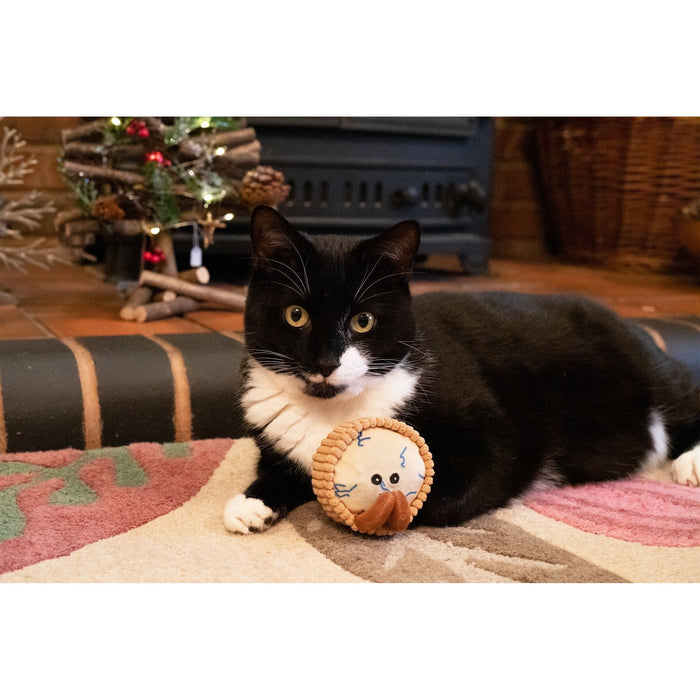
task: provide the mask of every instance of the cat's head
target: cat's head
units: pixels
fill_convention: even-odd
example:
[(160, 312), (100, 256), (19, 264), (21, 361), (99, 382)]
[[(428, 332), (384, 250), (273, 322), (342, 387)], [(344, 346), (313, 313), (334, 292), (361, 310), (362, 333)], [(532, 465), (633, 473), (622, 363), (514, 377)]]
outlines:
[(246, 344), (252, 358), (269, 370), (290, 376), (306, 394), (327, 399), (342, 394), (352, 397), (397, 366), (408, 355), (415, 332), (408, 281), (420, 239), (420, 228), (416, 221), (403, 221), (376, 237), (360, 241), (341, 236), (308, 237), (295, 230), (287, 220), (273, 209), (262, 206), (255, 208), (251, 218), (253, 265), (245, 313)]

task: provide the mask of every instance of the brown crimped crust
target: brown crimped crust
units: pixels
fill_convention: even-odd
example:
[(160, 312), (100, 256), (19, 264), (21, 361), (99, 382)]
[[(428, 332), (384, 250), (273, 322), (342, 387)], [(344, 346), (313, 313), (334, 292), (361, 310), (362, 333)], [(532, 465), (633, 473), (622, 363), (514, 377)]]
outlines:
[[(335, 494), (333, 478), (336, 466), (342, 457), (348, 445), (355, 440), (360, 432), (372, 428), (383, 428), (397, 432), (416, 444), (425, 465), (425, 477), (420, 489), (409, 505), (410, 519), (412, 520), (421, 508), (429, 493), (433, 482), (434, 466), (431, 454), (425, 441), (416, 430), (404, 423), (395, 419), (383, 418), (363, 418), (356, 420), (348, 421), (339, 425), (324, 438), (313, 457), (312, 484), (315, 495), (328, 515), (336, 521), (344, 524), (356, 531), (361, 531), (356, 522), (356, 517)], [(367, 532), (363, 534), (382, 535), (394, 534), (394, 530), (381, 527)]]

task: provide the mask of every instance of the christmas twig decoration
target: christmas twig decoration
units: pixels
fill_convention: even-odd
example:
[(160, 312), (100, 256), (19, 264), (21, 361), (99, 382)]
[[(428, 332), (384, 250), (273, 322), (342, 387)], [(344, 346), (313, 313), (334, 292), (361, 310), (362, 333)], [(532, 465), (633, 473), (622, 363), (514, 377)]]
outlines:
[[(42, 202), (38, 191), (33, 191), (27, 195), (14, 199), (4, 199), (0, 196), (0, 236), (8, 236), (18, 239), (22, 239), (22, 232), (16, 226), (23, 227), (29, 230), (33, 230), (37, 228), (42, 218), (48, 214), (55, 212), (52, 202)], [(3, 136), (0, 145), (0, 187), (22, 184), (25, 177), (32, 173), (37, 162), (36, 158), (24, 154), (20, 152), (26, 145), (17, 130), (3, 127)]]
[(27, 144), (21, 138), (19, 132), (15, 129), (9, 129), (3, 126), (3, 137), (0, 143), (0, 186), (22, 184), (26, 176), (32, 173), (37, 161), (34, 157), (27, 156), (18, 152)]
[[(104, 238), (143, 235), (142, 273), (157, 273), (174, 281), (174, 289), (152, 281), (142, 285), (175, 291), (178, 295), (201, 301), (211, 300), (211, 295), (197, 296), (200, 283), (187, 290), (181, 290), (171, 232), (182, 227), (190, 227), (194, 236), (189, 265), (194, 269), (202, 265), (202, 251), (214, 243), (215, 233), (238, 213), (248, 213), (258, 202), (276, 206), (288, 196), (290, 189), (281, 173), (260, 164), (261, 146), (255, 131), (243, 118), (223, 117), (137, 117), (98, 119), (62, 132), (63, 152), (59, 167), (75, 196), (77, 206), (58, 215), (55, 223), (62, 241), (69, 246), (84, 247)], [(181, 313), (192, 305), (175, 299), (164, 306), (138, 314), (139, 320), (150, 320), (168, 312)], [(148, 305), (129, 303), (122, 311), (122, 317), (136, 318), (133, 309)], [(242, 299), (213, 299), (230, 307), (242, 308)], [(163, 303), (150, 298), (148, 303)]]
[[(26, 272), (26, 264), (32, 264), (48, 270), (53, 262), (71, 263), (65, 250), (55, 246), (43, 246), (44, 238), (28, 243), (23, 242), (23, 230), (30, 231), (36, 230), (45, 216), (56, 211), (52, 202), (43, 200), (39, 192), (33, 191), (27, 194), (14, 198), (6, 198), (0, 195), (0, 240), (5, 239), (0, 246), (0, 259), (4, 267)], [(3, 127), (3, 134), (0, 143), (0, 187), (21, 185), (25, 177), (32, 173), (37, 162), (36, 158), (27, 155), (21, 151), (27, 145), (17, 130)]]
[[(62, 131), (63, 153), (60, 163), (61, 171), (74, 193), (79, 206), (58, 216), (55, 222), (63, 241), (70, 245), (91, 244), (98, 233), (127, 235), (145, 228), (167, 234), (170, 228), (199, 222), (205, 234), (205, 246), (212, 243), (214, 230), (223, 226), (222, 220), (231, 218), (236, 210), (245, 210), (246, 204), (241, 201), (240, 192), (246, 173), (259, 164), (261, 148), (254, 129), (247, 126), (244, 119), (228, 117), (116, 118), (97, 119), (79, 127)], [(88, 226), (73, 226), (76, 222), (97, 224)]]
[[(140, 292), (126, 304), (120, 315), (127, 320), (146, 321), (193, 310), (193, 303), (212, 302), (238, 309), (243, 308), (244, 296), (205, 288), (200, 278), (193, 282), (182, 279), (178, 273), (171, 231), (184, 227), (191, 228), (193, 237), (189, 266), (197, 270), (202, 264), (202, 251), (214, 243), (215, 233), (238, 213), (247, 213), (260, 202), (275, 207), (290, 194), (282, 173), (260, 164), (261, 145), (254, 130), (242, 117), (114, 117), (110, 119), (98, 119), (62, 132), (63, 152), (59, 168), (75, 196), (77, 206), (58, 215), (55, 223), (62, 241), (68, 246), (83, 247), (104, 238), (143, 235), (141, 287), (149, 288), (151, 292)], [(152, 289), (173, 291), (178, 297), (167, 301), (157, 298)]]
[(45, 238), (39, 238), (29, 243), (1, 245), (0, 250), (0, 260), (6, 268), (27, 273), (27, 263), (48, 271), (54, 263), (69, 265), (73, 262), (61, 245), (44, 246)]

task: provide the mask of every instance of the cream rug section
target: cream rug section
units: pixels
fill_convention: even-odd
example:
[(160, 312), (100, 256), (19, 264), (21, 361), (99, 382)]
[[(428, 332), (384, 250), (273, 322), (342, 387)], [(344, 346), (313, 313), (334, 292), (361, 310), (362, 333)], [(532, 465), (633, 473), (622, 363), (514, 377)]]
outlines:
[(179, 508), (144, 525), (117, 536), (90, 544), (64, 557), (48, 560), (0, 576), (0, 582), (102, 582), (115, 583), (138, 582), (357, 582), (362, 580), (329, 560), (300, 536), (292, 525), (283, 521), (264, 533), (247, 536), (234, 535), (223, 529), (222, 514), (226, 500), (247, 487), (253, 477), (257, 450), (252, 440), (243, 439), (236, 441), (209, 481), (196, 496)]
[(566, 550), (571, 554), (596, 566), (613, 573), (628, 581), (645, 583), (700, 582), (700, 548), (663, 547), (649, 546), (584, 532), (564, 523), (546, 517), (523, 505), (514, 505), (495, 512), (494, 517), (502, 522), (514, 525), (543, 541)]

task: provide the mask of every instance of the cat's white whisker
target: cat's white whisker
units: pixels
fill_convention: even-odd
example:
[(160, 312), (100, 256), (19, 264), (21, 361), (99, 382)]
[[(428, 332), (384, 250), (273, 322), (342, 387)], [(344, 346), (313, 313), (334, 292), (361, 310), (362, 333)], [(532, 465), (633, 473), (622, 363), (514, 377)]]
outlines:
[(303, 261), (302, 262), (305, 280), (301, 278), (297, 271), (289, 265), (279, 260), (270, 259), (266, 261), (275, 265), (279, 265), (288, 270), (296, 277), (296, 280), (289, 276), (284, 269), (277, 268), (273, 268), (277, 272), (285, 277), (293, 286), (293, 291), (298, 293), (303, 297), (310, 295), (310, 290), (308, 284), (308, 279)]
[(309, 296), (311, 296), (311, 292), (307, 273), (306, 264), (298, 249), (291, 239), (287, 237), (289, 242), (297, 254), (301, 264), (304, 277), (304, 281), (300, 280), (306, 291)]
[(371, 295), (368, 297), (363, 297), (361, 300), (362, 303), (366, 302), (377, 297), (385, 295), (392, 294), (392, 292), (391, 291), (387, 291)]
[(301, 290), (275, 280), (269, 280), (269, 283), (289, 289), (300, 296), (304, 296)]
[(405, 276), (405, 272), (401, 272), (397, 273), (394, 273), (383, 276), (374, 281), (366, 287), (363, 293), (360, 297), (356, 299), (357, 303), (361, 303), (365, 300), (365, 296), (368, 291), (377, 284), (387, 279), (398, 276)]
[(354, 298), (357, 303), (358, 297), (362, 294), (365, 284), (370, 278), (376, 268), (381, 261), (383, 256), (380, 256), (375, 262), (370, 271), (366, 268), (365, 274), (355, 294)]
[(398, 340), (397, 342), (420, 354), (426, 357), (430, 354), (420, 348), (410, 342)]

